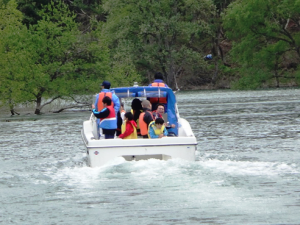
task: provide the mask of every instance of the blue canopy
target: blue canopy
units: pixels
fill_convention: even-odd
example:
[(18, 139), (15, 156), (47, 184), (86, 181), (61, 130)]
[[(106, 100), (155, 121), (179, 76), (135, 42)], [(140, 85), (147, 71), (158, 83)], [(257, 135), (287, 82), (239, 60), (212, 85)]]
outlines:
[(173, 132), (177, 137), (178, 135), (178, 119), (176, 115), (175, 105), (176, 103), (176, 98), (171, 88), (163, 87), (141, 86), (134, 86), (132, 87), (126, 87), (112, 88), (111, 90), (120, 98), (125, 98), (154, 97), (166, 97), (167, 99), (167, 105), (166, 105), (168, 120), (170, 124), (176, 124), (174, 125), (177, 127), (168, 129), (169, 132)]

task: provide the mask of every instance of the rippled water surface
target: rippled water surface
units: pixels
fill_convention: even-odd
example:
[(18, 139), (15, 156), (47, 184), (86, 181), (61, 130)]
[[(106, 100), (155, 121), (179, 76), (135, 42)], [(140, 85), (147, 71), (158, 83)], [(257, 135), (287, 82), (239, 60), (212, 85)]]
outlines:
[(300, 143), (299, 139), (300, 123), (300, 90), (242, 91), (208, 91), (180, 92), (177, 96), (181, 116), (190, 122), (198, 141), (198, 149), (195, 163), (177, 159), (166, 161), (150, 160), (146, 161), (128, 162), (121, 158), (117, 158), (101, 168), (89, 168), (86, 164), (86, 153), (80, 134), (82, 122), (89, 118), (90, 112), (67, 113), (55, 115), (13, 117), (3, 116), (0, 119), (0, 224), (91, 224), (212, 224), (300, 224)]

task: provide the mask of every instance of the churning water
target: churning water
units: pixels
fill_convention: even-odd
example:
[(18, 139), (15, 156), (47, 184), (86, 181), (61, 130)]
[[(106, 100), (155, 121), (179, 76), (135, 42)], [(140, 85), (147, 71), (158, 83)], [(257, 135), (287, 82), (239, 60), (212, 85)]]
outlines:
[(300, 123), (300, 90), (287, 90), (249, 91), (208, 91), (180, 92), (177, 96), (181, 116), (190, 122), (198, 141), (195, 163), (177, 159), (166, 161), (153, 160), (128, 162), (121, 158), (117, 158), (101, 168), (89, 168), (86, 164), (86, 151), (81, 139), (80, 132), (83, 121), (89, 118), (90, 112), (65, 113), (58, 115), (28, 116), (11, 118), (2, 116), (0, 123), (0, 224), (70, 224), (74, 225), (117, 224), (179, 224), (300, 224), (300, 143), (299, 139)]

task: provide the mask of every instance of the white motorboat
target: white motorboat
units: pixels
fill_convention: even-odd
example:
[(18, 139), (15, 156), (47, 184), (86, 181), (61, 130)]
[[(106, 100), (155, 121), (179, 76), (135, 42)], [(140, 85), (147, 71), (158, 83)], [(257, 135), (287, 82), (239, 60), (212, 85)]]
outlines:
[(122, 157), (129, 161), (134, 160), (147, 160), (151, 158), (163, 160), (178, 158), (190, 161), (195, 161), (195, 153), (197, 146), (197, 141), (188, 121), (180, 117), (177, 106), (176, 98), (173, 92), (170, 88), (162, 87), (140, 86), (136, 86), (130, 87), (124, 87), (111, 89), (122, 101), (135, 98), (144, 99), (151, 97), (167, 97), (166, 114), (165, 116), (170, 124), (175, 124), (175, 128), (168, 129), (168, 132), (174, 136), (165, 137), (158, 139), (143, 139), (142, 137), (138, 137), (138, 139), (121, 139), (117, 138), (113, 139), (104, 139), (99, 136), (96, 119), (93, 114), (93, 112), (89, 120), (83, 122), (82, 137), (87, 149), (88, 164), (92, 167), (98, 167), (103, 165), (117, 157)]

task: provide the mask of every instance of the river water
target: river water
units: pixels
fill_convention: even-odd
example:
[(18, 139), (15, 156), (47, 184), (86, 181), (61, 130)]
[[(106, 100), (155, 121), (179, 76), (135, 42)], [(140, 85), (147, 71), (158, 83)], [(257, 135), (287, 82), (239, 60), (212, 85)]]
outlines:
[(198, 141), (195, 163), (177, 159), (162, 161), (154, 160), (128, 162), (118, 158), (99, 168), (87, 168), (86, 152), (80, 134), (82, 122), (89, 118), (90, 112), (74, 112), (36, 116), (9, 117), (2, 115), (0, 123), (0, 224), (70, 224), (74, 225), (117, 224), (145, 224), (149, 225), (166, 224), (300, 224), (300, 143), (299, 139), (300, 123), (300, 89), (251, 91), (206, 91), (180, 92), (177, 96), (180, 114), (190, 122)]

